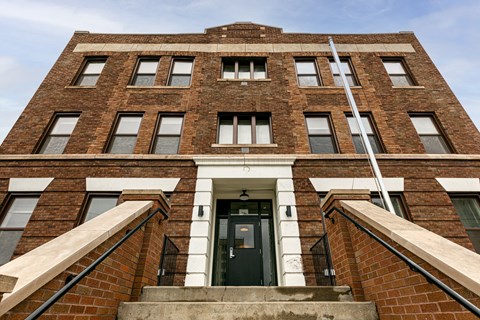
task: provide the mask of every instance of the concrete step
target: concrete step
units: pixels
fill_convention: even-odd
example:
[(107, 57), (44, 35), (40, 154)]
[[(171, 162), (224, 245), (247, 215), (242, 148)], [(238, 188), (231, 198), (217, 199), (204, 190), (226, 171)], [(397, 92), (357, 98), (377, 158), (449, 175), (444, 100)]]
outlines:
[(345, 302), (354, 301), (349, 286), (336, 286), (334, 287), (144, 287), (141, 299), (142, 302), (263, 302), (286, 301), (341, 301)]
[(122, 303), (119, 308), (118, 316), (118, 320), (151, 320), (155, 319), (170, 320), (186, 319), (205, 320), (327, 320), (378, 320), (374, 303), (368, 302), (320, 302), (316, 301), (302, 302), (284, 302), (144, 302)]

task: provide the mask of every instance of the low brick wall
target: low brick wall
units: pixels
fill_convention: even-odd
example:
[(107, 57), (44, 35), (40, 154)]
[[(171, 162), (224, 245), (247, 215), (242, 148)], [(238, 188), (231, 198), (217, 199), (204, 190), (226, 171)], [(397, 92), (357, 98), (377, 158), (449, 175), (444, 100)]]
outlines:
[[(403, 261), (365, 233), (358, 229), (338, 213), (332, 213), (333, 220), (327, 220), (327, 228), (332, 254), (332, 258), (336, 272), (338, 285), (351, 285), (355, 300), (360, 301), (375, 301), (381, 319), (423, 319), (477, 319), (477, 317), (465, 309), (458, 303), (434, 285), (429, 283), (423, 276), (411, 270)], [(480, 307), (480, 297), (476, 294), (454, 280), (377, 230), (356, 217), (355, 220), (366, 227), (396, 249), (418, 264), (457, 292), (476, 305)], [(335, 206), (341, 209), (339, 197), (330, 203), (329, 207)], [(342, 197), (352, 200), (359, 197), (356, 195), (352, 197)], [(346, 212), (350, 217), (355, 218), (353, 214)]]

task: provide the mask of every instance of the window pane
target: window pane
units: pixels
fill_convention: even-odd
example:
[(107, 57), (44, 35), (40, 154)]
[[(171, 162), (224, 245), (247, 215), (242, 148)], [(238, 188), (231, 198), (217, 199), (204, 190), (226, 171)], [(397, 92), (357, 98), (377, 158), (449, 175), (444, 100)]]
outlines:
[(174, 64), (172, 73), (175, 74), (191, 74), (192, 66), (192, 61), (174, 61)]
[(190, 80), (191, 76), (189, 75), (172, 75), (171, 78), (170, 85), (173, 86), (189, 86), (190, 84)]
[(155, 81), (155, 75), (136, 75), (132, 84), (132, 85), (139, 86), (153, 86)]
[(312, 153), (321, 154), (325, 154), (336, 153), (336, 149), (333, 140), (331, 136), (310, 136), (309, 138), (311, 150)]
[(411, 80), (408, 76), (404, 75), (391, 75), (390, 78), (392, 82), (393, 86), (399, 86), (397, 87), (405, 86), (409, 86), (413, 85), (412, 81)]
[(229, 118), (224, 118), (220, 119), (219, 134), (219, 139), (218, 143), (221, 144), (233, 144), (233, 118), (231, 117), (227, 117)]
[(458, 197), (452, 198), (452, 202), (458, 215), (459, 215), (462, 222), (466, 228), (480, 228), (480, 205), (479, 200), (475, 197)]
[(224, 62), (223, 65), (223, 73), (222, 78), (225, 79), (234, 79), (235, 77), (235, 63), (233, 62)]
[(102, 71), (104, 67), (105, 63), (104, 61), (91, 61), (89, 62), (88, 62), (84, 70), (83, 74), (87, 75), (88, 74), (100, 74)]
[(309, 134), (331, 134), (329, 125), (327, 117), (307, 117), (306, 120)]
[(420, 138), (424, 146), (426, 152), (430, 154), (446, 154), (450, 153), (450, 151), (447, 145), (442, 136), (420, 136)]
[(156, 140), (154, 151), (155, 154), (177, 154), (180, 140), (179, 136), (170, 137), (158, 136)]
[[(342, 69), (345, 74), (351, 74), (350, 66), (348, 62), (346, 61), (341, 61), (341, 65)], [(337, 66), (336, 62), (332, 61), (334, 62), (330, 62), (330, 66), (333, 74), (340, 74), (340, 73)]]
[[(352, 116), (348, 116), (347, 118), (350, 130), (352, 134), (360, 134), (360, 129), (355, 118)], [(372, 134), (374, 133), (368, 117), (364, 116), (360, 116), (364, 127), (367, 134)]]
[(265, 63), (263, 62), (254, 62), (254, 79), (265, 79), (266, 77)]
[(103, 196), (94, 196), (90, 197), (86, 215), (85, 220), (85, 222), (92, 219), (105, 212), (115, 207), (117, 203), (118, 199), (118, 197), (114, 196), (109, 197)]
[[(405, 214), (401, 199), (399, 196), (390, 196), (391, 201), (396, 215), (400, 217), (405, 218)], [(387, 210), (382, 201), (379, 195), (375, 196), (372, 195), (371, 199), (373, 204), (377, 205), (377, 206)]]
[(476, 252), (479, 253), (480, 253), (480, 230), (466, 230), (467, 233), (473, 245)]
[(248, 61), (241, 61), (237, 64), (239, 65), (239, 70), (238, 75), (239, 73), (239, 79), (250, 79), (250, 62)]
[(138, 132), (142, 118), (143, 117), (137, 116), (121, 116), (119, 120), (119, 123), (116, 132), (116, 134), (129, 134), (136, 135)]
[(263, 264), (263, 268), (264, 284), (268, 286), (276, 285), (276, 280), (274, 276), (275, 268), (274, 248), (274, 244), (270, 236), (267, 235), (273, 234), (273, 227), (270, 219), (261, 219), (262, 244)]
[(383, 62), (386, 69), (389, 74), (405, 74), (405, 71), (401, 62), (399, 61), (385, 61)]
[(70, 137), (68, 136), (48, 136), (45, 140), (39, 152), (39, 153), (44, 154), (62, 154), (67, 144)]
[(411, 117), (411, 119), (416, 130), (419, 134), (437, 134), (439, 133), (432, 119), (433, 118), (426, 116), (428, 117)]
[(158, 61), (140, 61), (140, 65), (139, 65), (137, 73), (144, 73), (151, 74), (155, 74), (157, 69), (158, 63)]
[(10, 261), (11, 257), (12, 257), (15, 249), (22, 235), (23, 231), (0, 231), (0, 266)]
[(77, 85), (82, 86), (95, 86), (99, 77), (99, 75), (81, 75), (78, 80), (77, 83), (78, 81)]
[[(356, 153), (360, 154), (364, 154), (367, 153), (366, 150), (363, 145), (363, 142), (360, 135), (356, 135), (352, 137), (356, 152)], [(375, 154), (383, 152), (382, 151), (378, 141), (375, 136), (369, 135), (368, 134), (368, 138), (371, 145), (372, 149)]]
[(238, 117), (238, 144), (251, 144), (252, 142), (252, 134), (251, 121), (251, 117)]
[(270, 144), (271, 142), (270, 131), (269, 120), (270, 119), (266, 118), (257, 117), (256, 120), (256, 143), (259, 144)]
[(319, 86), (319, 82), (317, 76), (299, 76), (298, 78), (300, 87), (301, 86)]
[(78, 117), (58, 117), (55, 122), (55, 124), (51, 132), (51, 134), (59, 134), (70, 135), (73, 131), (75, 127), (78, 120)]
[(315, 63), (312, 61), (296, 61), (297, 73), (298, 75), (305, 74), (316, 74), (317, 72), (316, 73)]
[(113, 154), (132, 154), (134, 151), (136, 141), (137, 137), (135, 136), (114, 136), (112, 139), (112, 143), (109, 152)]
[(161, 134), (180, 134), (181, 132), (182, 125), (183, 121), (183, 117), (174, 117), (164, 116), (161, 118), (161, 122), (160, 127), (158, 133)]
[(246, 249), (255, 248), (254, 235), (254, 225), (252, 224), (238, 224), (236, 225), (235, 226), (235, 248), (240, 249)]
[[(335, 77), (334, 75), (334, 80), (335, 86), (343, 87), (341, 86), (343, 86), (343, 82), (340, 75), (336, 75)], [(348, 78), (347, 79), (348, 81)]]
[(372, 149), (375, 154), (382, 153), (382, 148), (381, 150), (380, 144), (376, 136), (372, 135), (368, 135), (368, 139), (371, 145)]
[(12, 201), (7, 213), (0, 226), (2, 227), (15, 228), (24, 228), (29, 220), (32, 213), (35, 208), (39, 198), (37, 197), (16, 197)]
[(228, 219), (219, 219), (218, 226), (218, 240), (216, 244), (215, 243), (217, 252), (216, 253), (215, 268), (214, 281), (213, 285), (220, 286), (225, 285), (226, 275), (226, 271), (228, 256), (227, 258), (228, 250), (227, 238), (228, 232)]

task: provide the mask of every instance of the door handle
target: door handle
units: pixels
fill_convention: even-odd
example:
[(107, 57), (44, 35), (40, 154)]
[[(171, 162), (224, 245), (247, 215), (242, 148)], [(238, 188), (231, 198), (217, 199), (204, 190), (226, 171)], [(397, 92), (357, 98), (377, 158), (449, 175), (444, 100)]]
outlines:
[(233, 247), (230, 247), (229, 254), (229, 258), (231, 259), (235, 258), (235, 255), (233, 253)]

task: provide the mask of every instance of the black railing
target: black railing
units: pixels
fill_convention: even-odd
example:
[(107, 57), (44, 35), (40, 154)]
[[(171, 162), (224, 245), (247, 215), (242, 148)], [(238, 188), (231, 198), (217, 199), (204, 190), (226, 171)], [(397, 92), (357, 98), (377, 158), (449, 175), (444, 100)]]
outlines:
[(333, 207), (324, 215), (328, 219), (332, 219), (332, 223), (334, 223), (333, 218), (330, 217), (333, 211), (337, 211), (339, 213), (345, 218), (352, 223), (361, 231), (365, 233), (372, 238), (378, 242), (388, 250), (398, 257), (408, 265), (412, 271), (416, 272), (420, 274), (425, 277), (428, 282), (434, 284), (443, 291), (449, 296), (475, 315), (480, 317), (480, 309), (465, 298), (459, 294), (454, 290), (435, 277), (426, 270), (394, 248), (386, 242), (377, 236), (369, 230), (358, 223), (337, 207)]
[(330, 252), (329, 247), (327, 233), (325, 233), (311, 248), (310, 250), (312, 254), (314, 267), (315, 271), (316, 284), (319, 286), (335, 286), (335, 274), (331, 260)]
[(167, 219), (168, 215), (159, 208), (154, 211), (150, 214), (141, 222), (133, 229), (131, 230), (109, 249), (103, 254), (95, 261), (91, 264), (84, 270), (72, 279), (63, 287), (58, 291), (31, 314), (24, 320), (31, 320), (39, 318), (42, 314), (61, 298), (78, 283), (85, 277), (95, 270), (98, 265), (102, 262), (121, 245), (133, 235), (137, 231), (144, 225), (154, 216), (159, 212)]
[(160, 266), (158, 272), (158, 286), (173, 286), (176, 269), (176, 265), (177, 257), (179, 250), (175, 245), (170, 239), (170, 238), (165, 235), (161, 258), (160, 261)]

